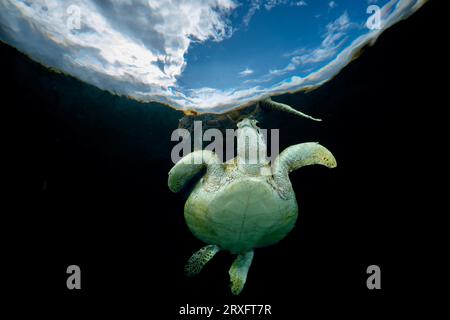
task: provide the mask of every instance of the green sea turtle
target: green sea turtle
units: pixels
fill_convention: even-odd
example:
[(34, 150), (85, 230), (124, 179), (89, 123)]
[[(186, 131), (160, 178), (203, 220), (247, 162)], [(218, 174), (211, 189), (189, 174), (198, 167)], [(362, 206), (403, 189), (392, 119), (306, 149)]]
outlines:
[[(229, 271), (232, 293), (237, 295), (242, 292), (253, 257), (253, 249), (275, 244), (286, 236), (294, 226), (298, 215), (298, 205), (288, 174), (304, 166), (318, 164), (331, 168), (336, 167), (336, 160), (329, 150), (317, 143), (304, 143), (291, 146), (279, 154), (271, 166), (266, 156), (266, 145), (255, 120), (245, 118), (238, 123), (237, 138), (237, 157), (223, 164), (215, 152), (207, 150), (194, 151), (181, 159), (169, 172), (168, 185), (171, 191), (179, 192), (194, 178), (204, 172), (203, 176), (197, 181), (190, 194), (184, 208), (185, 221), (193, 234), (208, 245), (193, 254), (185, 266), (185, 271), (188, 276), (197, 275), (207, 262), (220, 250), (225, 250), (238, 255)], [(286, 105), (267, 99), (259, 103), (266, 106), (320, 121), (304, 114)], [(256, 154), (258, 155), (257, 161), (250, 156)]]

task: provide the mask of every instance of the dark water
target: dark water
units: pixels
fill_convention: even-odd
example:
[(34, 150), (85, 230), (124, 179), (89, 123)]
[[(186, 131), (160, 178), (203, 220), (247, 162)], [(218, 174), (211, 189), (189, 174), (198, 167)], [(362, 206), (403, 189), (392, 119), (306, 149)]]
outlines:
[[(438, 114), (439, 105), (429, 94), (435, 86), (429, 81), (440, 63), (431, 49), (435, 45), (439, 19), (433, 19), (433, 3), (429, 3), (410, 19), (387, 31), (377, 42), (333, 80), (317, 90), (306, 94), (286, 95), (277, 99), (325, 120), (319, 123), (271, 112), (262, 116), (261, 127), (280, 128), (281, 149), (296, 143), (318, 141), (335, 153), (339, 167), (333, 170), (317, 167), (304, 168), (292, 174), (291, 178), (300, 206), (298, 225), (287, 238), (275, 246), (256, 250), (245, 289), (239, 297), (230, 296), (227, 273), (234, 257), (222, 252), (213, 259), (196, 279), (186, 279), (183, 274), (183, 266), (188, 257), (204, 244), (191, 235), (183, 220), (184, 196), (170, 193), (167, 187), (167, 173), (171, 167), (170, 152), (174, 144), (169, 138), (182, 116), (180, 112), (154, 104), (143, 104), (109, 94), (64, 75), (52, 73), (5, 45), (0, 46), (4, 101), (8, 116), (2, 119), (7, 131), (7, 157), (13, 161), (5, 170), (13, 176), (11, 202), (6, 215), (12, 218), (13, 233), (6, 244), (13, 255), (4, 263), (15, 271), (9, 277), (14, 283), (14, 296), (32, 298), (40, 308), (56, 311), (62, 305), (61, 316), (93, 307), (101, 313), (119, 310), (142, 312), (151, 319), (183, 319), (176, 313), (184, 304), (211, 305), (251, 303), (272, 305), (273, 319), (301, 318), (306, 312), (362, 315), (402, 306), (398, 297), (415, 296), (420, 284), (427, 281), (417, 275), (418, 252), (421, 246), (421, 234), (414, 226), (422, 220), (412, 212), (424, 209), (420, 201), (425, 192), (419, 182), (425, 175), (418, 167), (430, 147), (423, 132), (433, 125), (419, 113)], [(80, 265), (82, 272), (82, 291), (75, 292), (66, 289), (66, 267), (72, 264)], [(366, 267), (372, 264), (380, 265), (382, 272), (382, 291), (369, 291), (366, 287)]]

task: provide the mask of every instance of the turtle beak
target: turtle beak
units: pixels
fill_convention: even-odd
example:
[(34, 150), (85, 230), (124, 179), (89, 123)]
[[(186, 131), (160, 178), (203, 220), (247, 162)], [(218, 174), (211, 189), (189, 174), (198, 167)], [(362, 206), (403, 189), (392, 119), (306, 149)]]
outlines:
[(244, 119), (240, 122), (239, 122), (237, 126), (239, 127), (237, 128), (249, 127), (253, 127), (251, 120), (247, 118)]

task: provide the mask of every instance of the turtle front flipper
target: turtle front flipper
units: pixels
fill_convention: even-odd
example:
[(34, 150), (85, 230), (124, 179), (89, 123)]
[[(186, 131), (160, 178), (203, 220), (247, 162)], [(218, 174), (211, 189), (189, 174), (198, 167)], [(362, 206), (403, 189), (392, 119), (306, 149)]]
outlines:
[(254, 253), (253, 250), (245, 253), (239, 254), (235, 261), (233, 263), (229, 271), (230, 278), (231, 284), (230, 283), (231, 288), (231, 292), (235, 295), (240, 294), (244, 287), (247, 277), (248, 271), (252, 262)]
[(289, 173), (304, 166), (313, 165), (322, 165), (332, 169), (337, 166), (336, 160), (330, 151), (316, 142), (311, 142), (309, 143), (304, 143), (291, 146), (287, 148), (281, 153), (278, 156), (275, 160), (273, 166), (273, 178), (283, 197), (287, 197), (290, 189), (290, 182), (288, 177)]
[(175, 164), (169, 172), (168, 183), (169, 189), (173, 192), (179, 192), (186, 186), (188, 182), (206, 167), (208, 175), (212, 179), (220, 179), (223, 173), (223, 168), (219, 158), (214, 152), (207, 150), (198, 150), (187, 155)]
[(186, 275), (190, 277), (198, 274), (203, 268), (215, 255), (217, 253), (222, 249), (216, 245), (209, 245), (202, 248), (196, 252), (190, 257), (185, 266), (184, 270)]

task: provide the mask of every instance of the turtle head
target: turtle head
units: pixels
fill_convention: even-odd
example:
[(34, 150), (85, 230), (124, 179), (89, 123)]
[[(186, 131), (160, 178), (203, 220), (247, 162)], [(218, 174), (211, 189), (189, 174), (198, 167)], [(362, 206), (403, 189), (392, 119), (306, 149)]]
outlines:
[(238, 128), (240, 129), (246, 127), (247, 127), (251, 128), (259, 133), (258, 121), (256, 119), (244, 118), (244, 119), (240, 121), (237, 125)]
[(237, 138), (237, 159), (240, 166), (244, 171), (253, 171), (258, 172), (260, 167), (267, 164), (266, 152), (267, 150), (264, 136), (257, 124), (257, 120), (249, 118), (246, 118), (238, 123)]

